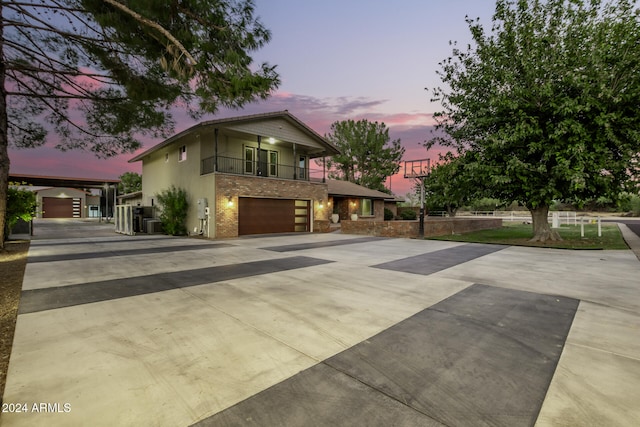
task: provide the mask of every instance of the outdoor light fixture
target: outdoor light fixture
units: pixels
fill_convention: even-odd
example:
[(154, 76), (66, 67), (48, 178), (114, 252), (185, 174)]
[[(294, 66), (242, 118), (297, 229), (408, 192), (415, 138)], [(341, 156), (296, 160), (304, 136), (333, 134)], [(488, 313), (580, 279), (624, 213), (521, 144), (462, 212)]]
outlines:
[(232, 196), (228, 195), (226, 196), (227, 200), (227, 205), (228, 207), (232, 207), (233, 205), (233, 201)]
[(268, 140), (268, 141), (270, 144), (274, 144), (275, 143), (275, 139), (272, 137), (271, 136)]
[(321, 210), (323, 207), (323, 202), (322, 200), (318, 200), (318, 206)]

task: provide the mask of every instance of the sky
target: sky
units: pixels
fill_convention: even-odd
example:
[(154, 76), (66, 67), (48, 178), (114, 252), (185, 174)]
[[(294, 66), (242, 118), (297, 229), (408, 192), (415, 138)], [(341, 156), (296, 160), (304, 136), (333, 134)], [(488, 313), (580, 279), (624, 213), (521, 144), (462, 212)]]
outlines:
[[(430, 102), (430, 92), (424, 89), (442, 86), (437, 73), (438, 63), (452, 54), (451, 40), (464, 47), (472, 40), (464, 17), (477, 18), (489, 29), (496, 0), (400, 0), (393, 2), (386, 0), (331, 0), (317, 1), (281, 0), (255, 0), (256, 14), (273, 35), (270, 43), (252, 54), (256, 63), (267, 62), (276, 66), (282, 82), (269, 100), (248, 105), (241, 110), (221, 110), (214, 116), (206, 116), (204, 120), (265, 112), (287, 110), (322, 135), (328, 134), (332, 122), (349, 119), (385, 122), (392, 140), (399, 139), (406, 150), (403, 161), (428, 158), (436, 161), (438, 152), (428, 152), (421, 144), (429, 138), (433, 123), (432, 114), (439, 110), (439, 105)], [(53, 148), (53, 143), (34, 149), (10, 149), (11, 173), (105, 179), (117, 178), (125, 172), (142, 173), (142, 163), (127, 163), (135, 154), (125, 154), (108, 159), (98, 159), (91, 152), (77, 151), (61, 152)], [(397, 195), (405, 195), (414, 184), (403, 177), (402, 171), (386, 182)], [(178, 110), (174, 113), (177, 133), (197, 123)], [(162, 139), (145, 139), (142, 151), (160, 143)]]

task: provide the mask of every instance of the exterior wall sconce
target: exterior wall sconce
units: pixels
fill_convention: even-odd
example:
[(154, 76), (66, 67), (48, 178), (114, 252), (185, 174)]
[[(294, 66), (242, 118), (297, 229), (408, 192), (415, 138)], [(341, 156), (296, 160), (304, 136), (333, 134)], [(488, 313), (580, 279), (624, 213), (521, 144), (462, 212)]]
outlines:
[(227, 207), (232, 207), (234, 205), (233, 201), (232, 196), (228, 195), (226, 196), (227, 200)]
[(322, 209), (323, 207), (323, 202), (324, 201), (320, 200), (319, 199), (318, 204), (319, 209)]

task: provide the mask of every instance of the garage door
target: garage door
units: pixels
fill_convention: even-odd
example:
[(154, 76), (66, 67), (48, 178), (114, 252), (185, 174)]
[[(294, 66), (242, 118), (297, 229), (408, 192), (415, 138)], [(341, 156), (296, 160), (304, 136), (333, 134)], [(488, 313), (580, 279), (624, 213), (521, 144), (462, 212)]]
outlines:
[(66, 198), (43, 197), (42, 202), (42, 214), (43, 218), (80, 218), (80, 211), (81, 199), (77, 198)]
[(291, 232), (298, 231), (310, 231), (310, 216), (309, 201), (303, 200), (279, 199), (243, 198), (239, 198), (239, 220), (238, 231), (239, 235)]

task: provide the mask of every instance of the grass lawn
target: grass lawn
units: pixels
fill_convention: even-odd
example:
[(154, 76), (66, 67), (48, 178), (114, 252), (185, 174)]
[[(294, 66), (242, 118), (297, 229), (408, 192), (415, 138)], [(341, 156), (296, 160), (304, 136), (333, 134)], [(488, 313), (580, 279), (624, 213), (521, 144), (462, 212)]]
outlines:
[(581, 226), (563, 225), (558, 230), (563, 240), (558, 242), (529, 242), (533, 234), (532, 224), (506, 223), (501, 229), (484, 230), (457, 235), (432, 237), (428, 239), (439, 240), (484, 243), (553, 248), (566, 249), (628, 249), (617, 224), (602, 223), (602, 237), (597, 236), (597, 224), (584, 224), (584, 230), (585, 238), (581, 237)]

